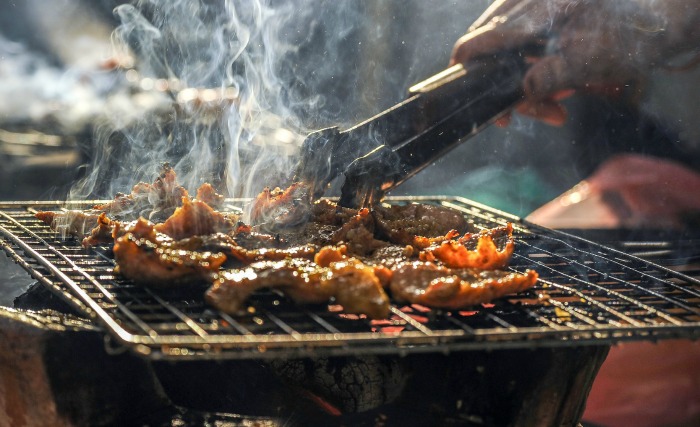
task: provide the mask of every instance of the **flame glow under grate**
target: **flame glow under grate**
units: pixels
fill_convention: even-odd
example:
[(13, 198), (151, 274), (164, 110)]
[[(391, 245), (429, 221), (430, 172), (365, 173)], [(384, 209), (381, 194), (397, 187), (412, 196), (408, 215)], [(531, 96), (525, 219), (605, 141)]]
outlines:
[[(336, 306), (300, 306), (275, 291), (259, 291), (251, 297), (246, 315), (232, 317), (215, 310), (203, 302), (204, 284), (187, 290), (165, 291), (139, 286), (114, 274), (114, 262), (107, 247), (85, 250), (75, 238), (63, 239), (34, 217), (36, 210), (81, 209), (96, 203), (20, 202), (0, 202), (0, 246), (37, 280), (102, 325), (114, 342), (154, 359), (210, 359), (295, 357), (312, 355), (405, 354), (412, 352), (442, 352), (471, 349), (527, 348), (573, 345), (611, 344), (618, 341), (700, 337), (700, 281), (633, 256), (566, 234), (528, 224), (512, 216), (462, 198), (448, 197), (389, 198), (392, 203), (418, 202), (439, 204), (459, 210), (478, 227), (493, 227), (510, 221), (515, 224), (516, 249), (509, 268), (520, 272), (532, 267), (541, 275), (538, 284), (528, 291), (468, 310), (451, 312), (393, 302), (389, 319), (371, 321), (362, 316), (346, 315)], [(226, 205), (235, 211), (244, 201), (232, 199)]]

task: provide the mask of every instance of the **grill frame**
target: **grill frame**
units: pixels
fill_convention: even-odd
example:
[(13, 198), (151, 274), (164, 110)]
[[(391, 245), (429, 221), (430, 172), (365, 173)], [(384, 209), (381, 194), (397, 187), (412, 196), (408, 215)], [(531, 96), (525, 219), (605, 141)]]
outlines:
[[(460, 210), (479, 227), (491, 227), (512, 222), (515, 228), (516, 250), (509, 268), (518, 271), (534, 267), (542, 278), (534, 289), (473, 310), (454, 313), (392, 303), (391, 320), (375, 322), (330, 311), (324, 306), (296, 306), (274, 291), (264, 291), (251, 298), (255, 311), (237, 318), (214, 311), (188, 292), (166, 292), (137, 286), (112, 274), (113, 263), (106, 248), (84, 250), (75, 239), (63, 240), (33, 217), (33, 211), (63, 208), (84, 209), (100, 201), (70, 202), (0, 202), (0, 246), (33, 277), (80, 311), (98, 322), (108, 333), (107, 338), (114, 352), (126, 347), (142, 356), (154, 359), (187, 360), (265, 358), (409, 353), (612, 344), (621, 341), (700, 337), (700, 281), (670, 269), (569, 234), (537, 226), (510, 215), (462, 197), (389, 197), (391, 203), (434, 203)], [(225, 206), (237, 211), (246, 199), (228, 199)], [(163, 316), (176, 320), (154, 327), (150, 325)], [(538, 300), (538, 294), (547, 294), (548, 298)]]

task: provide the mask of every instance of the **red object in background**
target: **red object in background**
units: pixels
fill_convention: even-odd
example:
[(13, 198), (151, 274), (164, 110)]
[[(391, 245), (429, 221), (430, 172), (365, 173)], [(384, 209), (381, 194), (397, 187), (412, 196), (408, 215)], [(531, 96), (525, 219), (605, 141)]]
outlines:
[[(552, 228), (614, 228), (629, 227), (674, 228), (682, 225), (684, 216), (700, 214), (700, 174), (670, 161), (629, 154), (614, 157), (604, 163), (592, 176), (561, 196), (532, 213), (527, 219), (535, 223)], [(631, 426), (639, 427), (680, 426), (700, 426), (700, 342), (674, 341), (627, 343), (613, 347), (598, 374), (588, 399), (583, 419), (604, 427)]]
[(656, 343), (643, 342), (622, 344), (612, 348), (597, 376), (588, 399), (583, 420), (607, 427), (625, 426), (648, 427), (671, 426), (700, 426), (700, 342), (692, 342), (685, 340), (673, 340)]
[(700, 211), (700, 174), (681, 165), (670, 161), (638, 155), (628, 154), (613, 157), (607, 161), (589, 178), (583, 181), (567, 192), (530, 214), (527, 219), (535, 223), (552, 228), (568, 228), (675, 227), (682, 225), (684, 218), (689, 214), (698, 215)]

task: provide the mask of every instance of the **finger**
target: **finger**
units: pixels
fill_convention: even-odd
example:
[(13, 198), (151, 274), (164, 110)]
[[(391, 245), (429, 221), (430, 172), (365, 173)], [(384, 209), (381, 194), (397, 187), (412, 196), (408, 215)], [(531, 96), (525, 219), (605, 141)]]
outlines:
[(509, 50), (529, 44), (536, 40), (540, 40), (552, 27), (552, 13), (542, 2), (533, 2), (529, 0), (503, 2), (502, 7), (509, 7), (508, 12), (502, 19), (493, 18), (486, 22), (476, 21), (481, 25), (459, 39), (453, 49), (450, 64), (465, 63), (476, 57), (489, 55), (505, 50)]
[(564, 107), (556, 101), (549, 99), (533, 101), (524, 101), (516, 107), (516, 111), (522, 115), (534, 118), (546, 124), (553, 126), (562, 126), (566, 121), (567, 113)]
[(498, 32), (492, 31), (493, 26), (487, 25), (466, 34), (459, 39), (454, 46), (451, 56), (450, 65), (467, 62), (473, 58), (489, 53), (497, 51), (503, 42), (502, 37), (499, 36)]
[(479, 28), (490, 22), (496, 17), (505, 15), (510, 10), (518, 4), (522, 0), (498, 0), (493, 2), (469, 28), (470, 32)]
[(529, 43), (535, 38), (529, 31), (524, 32), (519, 30), (505, 30), (493, 25), (489, 24), (467, 34), (458, 40), (454, 47), (451, 58), (450, 64), (467, 63), (471, 60), (478, 57), (489, 55), (506, 50), (511, 50)]

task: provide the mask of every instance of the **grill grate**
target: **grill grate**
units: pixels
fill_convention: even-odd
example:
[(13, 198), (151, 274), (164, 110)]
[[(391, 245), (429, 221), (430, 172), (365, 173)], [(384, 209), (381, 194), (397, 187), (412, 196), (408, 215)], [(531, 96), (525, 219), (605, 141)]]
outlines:
[[(165, 291), (138, 286), (114, 274), (114, 264), (108, 247), (86, 250), (74, 239), (62, 239), (33, 216), (37, 210), (80, 209), (96, 203), (8, 202), (0, 203), (0, 245), (35, 278), (83, 312), (99, 321), (117, 343), (130, 347), (139, 354), (156, 359), (204, 359), (289, 357), (315, 355), (404, 354), (411, 352), (441, 352), (470, 349), (527, 348), (612, 343), (618, 341), (700, 337), (700, 281), (672, 270), (574, 236), (525, 223), (517, 218), (462, 198), (432, 197), (390, 198), (391, 203), (417, 202), (441, 204), (461, 211), (479, 227), (493, 227), (510, 221), (515, 224), (516, 250), (509, 268), (519, 271), (534, 267), (540, 275), (539, 283), (531, 290), (468, 310), (449, 312), (393, 303), (390, 319), (371, 321), (361, 316), (343, 314), (337, 306), (299, 306), (275, 291), (261, 291), (255, 294), (245, 315), (233, 317), (219, 312), (206, 305), (202, 297), (206, 285), (185, 290)], [(234, 210), (244, 201), (231, 199), (226, 208)]]

